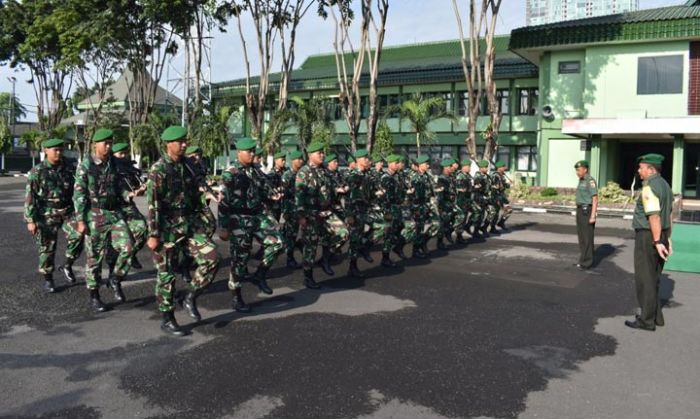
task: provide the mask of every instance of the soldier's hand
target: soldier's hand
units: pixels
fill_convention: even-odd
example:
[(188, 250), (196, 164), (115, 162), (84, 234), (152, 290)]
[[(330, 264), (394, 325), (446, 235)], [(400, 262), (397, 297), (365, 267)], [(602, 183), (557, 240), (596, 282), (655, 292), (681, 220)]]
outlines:
[(230, 236), (230, 234), (228, 230), (222, 229), (219, 232), (219, 238), (224, 241), (228, 241)]
[(671, 254), (670, 249), (665, 248), (667, 247), (662, 243), (660, 243), (655, 245), (655, 247), (660, 258), (666, 261), (670, 255)]
[(76, 229), (78, 233), (82, 235), (85, 234), (85, 233), (87, 229), (86, 223), (83, 221), (79, 221)]
[(32, 236), (36, 235), (37, 231), (37, 225), (34, 223), (28, 223), (27, 226), (27, 228), (29, 232)]
[(155, 251), (159, 246), (159, 238), (157, 237), (149, 237), (147, 241), (147, 246), (153, 251)]
[(306, 228), (308, 221), (306, 217), (299, 217), (298, 221), (300, 228)]
[(589, 219), (589, 224), (595, 224), (596, 222), (596, 218), (593, 214)]

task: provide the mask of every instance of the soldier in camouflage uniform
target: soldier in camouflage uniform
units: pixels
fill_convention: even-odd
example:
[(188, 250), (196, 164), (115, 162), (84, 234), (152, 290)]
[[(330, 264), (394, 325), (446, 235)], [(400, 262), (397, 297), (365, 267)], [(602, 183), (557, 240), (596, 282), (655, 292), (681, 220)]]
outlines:
[(373, 259), (369, 252), (370, 243), (366, 234), (367, 227), (371, 228), (372, 226), (369, 216), (370, 203), (373, 202), (372, 183), (368, 175), (370, 164), (367, 149), (355, 151), (354, 157), (356, 162), (356, 168), (348, 173), (346, 180), (349, 190), (345, 201), (346, 221), (350, 231), (349, 246), (350, 261), (349, 276), (360, 278), (366, 276), (358, 270), (357, 259), (360, 254), (367, 262), (372, 263)]
[(173, 271), (177, 264), (179, 251), (184, 248), (185, 253), (193, 257), (197, 267), (187, 293), (182, 303), (189, 315), (198, 322), (201, 318), (195, 300), (211, 282), (215, 276), (219, 260), (213, 240), (205, 234), (197, 231), (196, 224), (192, 222), (195, 210), (192, 204), (201, 200), (201, 190), (206, 189), (205, 180), (198, 176), (184, 155), (187, 147), (187, 128), (172, 125), (162, 132), (161, 139), (165, 144), (166, 149), (164, 155), (149, 169), (146, 198), (148, 206), (148, 246), (154, 253), (154, 263), (158, 271), (155, 292), (158, 308), (163, 317), (161, 329), (167, 333), (180, 337), (185, 334), (178, 324), (174, 316), (175, 276)]
[[(286, 155), (284, 151), (280, 151), (274, 154), (274, 166), (268, 175), (268, 181), (272, 190), (283, 192), (283, 181), (282, 183), (283, 176), (287, 169), (286, 166)], [(271, 208), (272, 214), (276, 221), (281, 221), (281, 201), (274, 201), (274, 202)]]
[(429, 239), (437, 233), (436, 225), (431, 220), (431, 201), (433, 190), (431, 176), (428, 172), (429, 166), (429, 157), (424, 155), (419, 157), (415, 161), (417, 170), (412, 173), (411, 180), (411, 209), (415, 226), (415, 238), (413, 246), (413, 257), (423, 259), (428, 257), (427, 243)]
[(462, 244), (467, 243), (463, 235), (465, 231), (469, 231), (472, 224), (472, 217), (479, 216), (479, 210), (472, 199), (473, 183), (473, 179), (470, 173), (472, 161), (469, 159), (464, 159), (461, 163), (462, 167), (455, 179), (456, 196), (455, 205), (457, 216), (455, 221), (456, 229), (457, 241)]
[(250, 308), (242, 298), (241, 283), (248, 278), (247, 264), (250, 258), (253, 240), (256, 236), (262, 244), (263, 250), (262, 260), (252, 280), (262, 292), (269, 295), (273, 293), (266, 281), (266, 275), (284, 246), (278, 223), (263, 207), (270, 200), (279, 200), (282, 195), (271, 190), (266, 178), (253, 165), (253, 153), (255, 149), (255, 141), (251, 139), (239, 139), (236, 144), (238, 162), (223, 173), (222, 180), (224, 198), (219, 206), (219, 223), (221, 230), (219, 234), (222, 240), (230, 240), (231, 268), (228, 285), (233, 294), (233, 308), (239, 312), (250, 313)]
[[(132, 240), (134, 244), (130, 261), (132, 267), (136, 269), (141, 269), (142, 267), (137, 258), (137, 254), (145, 245), (147, 229), (145, 217), (141, 214), (133, 200), (134, 196), (139, 196), (145, 194), (146, 184), (141, 182), (141, 171), (134, 166), (134, 162), (130, 159), (128, 154), (129, 144), (124, 142), (113, 144), (112, 151), (116, 169), (122, 184), (122, 188), (128, 192), (128, 199), (123, 203), (122, 212), (127, 223)], [(106, 259), (111, 277), (118, 257), (118, 253), (109, 242), (107, 248)]]
[(62, 156), (64, 141), (60, 139), (49, 139), (42, 143), (46, 158), (29, 172), (25, 195), (24, 219), (27, 224), (28, 231), (35, 238), (39, 252), (39, 271), (45, 281), (44, 288), (47, 292), (52, 293), (56, 291), (53, 278), (55, 254), (59, 228), (63, 230), (67, 243), (65, 261), (62, 270), (68, 283), (74, 283), (76, 279), (72, 270), (72, 265), (81, 253), (83, 244), (83, 235), (77, 232), (77, 223), (74, 217), (72, 196), (73, 192), (74, 170)]
[(399, 182), (398, 195), (398, 200), (402, 214), (404, 226), (393, 249), (394, 253), (402, 259), (408, 259), (403, 250), (406, 243), (413, 243), (415, 240), (415, 223), (412, 216), (411, 201), (413, 190), (411, 184), (412, 171), (406, 165), (407, 158), (401, 155), (398, 164), (397, 177)]
[(338, 170), (338, 163), (337, 156), (332, 153), (327, 155), (324, 160), (325, 166), (325, 173), (327, 188), (327, 192), (330, 196), (330, 207), (320, 212), (322, 218), (324, 223), (324, 227), (321, 232), (322, 257), (319, 264), (327, 275), (334, 275), (331, 263), (333, 255), (340, 253), (342, 247), (347, 241), (349, 237), (349, 232), (347, 227), (344, 222), (344, 212), (341, 200), (341, 196), (347, 192), (347, 186), (345, 186)]
[(401, 256), (403, 244), (402, 232), (405, 227), (402, 204), (404, 200), (403, 193), (404, 184), (400, 174), (400, 171), (403, 158), (395, 153), (387, 157), (388, 168), (382, 175), (380, 181), (380, 200), (381, 204), (384, 209), (384, 241), (382, 249), (382, 258), (381, 265), (385, 267), (397, 267), (396, 263), (390, 259), (390, 253), (393, 249), (400, 257), (405, 258)]
[[(368, 214), (368, 220), (371, 227), (365, 234), (365, 242), (369, 242), (378, 243), (383, 240), (385, 230), (384, 209), (380, 204), (380, 200), (376, 199), (371, 199)], [(381, 179), (384, 172), (384, 159), (380, 156), (376, 156), (371, 160), (374, 167), (368, 170), (367, 173), (371, 186), (370, 196), (373, 198), (379, 196), (381, 188)]]
[(443, 239), (447, 239), (448, 242), (453, 243), (452, 236), (454, 229), (456, 214), (455, 204), (456, 198), (456, 193), (453, 175), (455, 160), (451, 158), (441, 161), (442, 173), (438, 178), (435, 190), (437, 195), (437, 201), (440, 219), (439, 228), (437, 235), (437, 248), (442, 250), (446, 249)]
[(282, 177), (283, 198), (282, 205), (283, 231), (285, 250), (287, 258), (287, 267), (293, 269), (299, 268), (300, 266), (294, 257), (294, 250), (296, 246), (296, 242), (299, 229), (298, 219), (295, 213), (295, 185), (297, 173), (304, 164), (303, 154), (302, 151), (296, 150), (289, 154), (288, 160), (290, 161), (290, 169), (285, 172)]
[(114, 291), (116, 300), (120, 302), (126, 301), (121, 288), (121, 282), (128, 273), (130, 261), (133, 254), (133, 240), (123, 213), (124, 204), (128, 198), (128, 191), (123, 188), (111, 151), (113, 134), (111, 130), (98, 128), (92, 138), (94, 154), (86, 157), (78, 167), (75, 180), (73, 199), (78, 225), (78, 233), (88, 232), (86, 243), (87, 262), (86, 271), (86, 281), (92, 307), (99, 312), (108, 310), (100, 298), (98, 290), (102, 271), (102, 261), (107, 247), (110, 243), (119, 253), (115, 263), (114, 275), (109, 282)]
[(473, 178), (474, 202), (479, 207), (479, 213), (473, 219), (473, 236), (478, 237), (482, 234), (488, 236), (487, 228), (493, 216), (493, 211), (491, 203), (491, 181), (488, 172), (489, 164), (487, 160), (480, 160), (478, 163), (479, 170)]
[(491, 222), (490, 227), (490, 232), (496, 232), (496, 227), (497, 225), (503, 229), (505, 229), (505, 223), (512, 212), (509, 201), (507, 197), (510, 185), (507, 178), (506, 173), (507, 167), (505, 163), (499, 160), (495, 164), (496, 170), (491, 177), (492, 183), (493, 200), (495, 209), (495, 214)]

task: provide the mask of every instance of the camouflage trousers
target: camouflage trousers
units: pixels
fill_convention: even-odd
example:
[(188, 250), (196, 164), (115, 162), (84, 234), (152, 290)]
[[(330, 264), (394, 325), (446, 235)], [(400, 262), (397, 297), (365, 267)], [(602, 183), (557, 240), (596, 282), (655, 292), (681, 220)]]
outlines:
[(188, 229), (188, 220), (182, 216), (164, 223), (163, 234), (161, 238), (159, 247), (153, 253), (153, 260), (157, 270), (157, 278), (155, 288), (155, 294), (158, 306), (159, 312), (170, 312), (174, 310), (175, 280), (174, 270), (179, 266), (179, 255), (181, 251), (186, 255), (192, 257), (197, 265), (193, 278), (189, 285), (190, 289), (194, 291), (206, 288), (213, 280), (217, 271), (219, 258), (216, 250), (216, 246), (212, 239), (204, 234), (192, 232)]
[(230, 228), (230, 241), (229, 245), (231, 257), (231, 273), (228, 285), (230, 289), (240, 288), (242, 279), (248, 275), (247, 267), (251, 252), (253, 240), (257, 239), (261, 242), (264, 250), (261, 266), (270, 268), (283, 248), (283, 241), (278, 222), (271, 217), (266, 211), (259, 215), (249, 216), (240, 215), (232, 217)]
[(334, 253), (338, 253), (342, 247), (347, 241), (349, 236), (349, 232), (347, 227), (343, 221), (336, 215), (332, 213), (329, 215), (325, 214), (322, 216), (309, 217), (306, 227), (301, 229), (303, 248), (303, 254), (302, 265), (304, 270), (308, 270), (312, 269), (315, 261), (317, 248), (320, 240), (323, 247), (328, 247)]
[[(145, 245), (147, 232), (147, 227), (145, 218), (136, 207), (135, 205), (131, 205), (122, 209), (122, 213), (127, 224), (129, 233), (133, 243), (133, 249), (130, 258), (136, 255)], [(110, 242), (107, 248), (106, 261), (109, 266), (114, 267), (119, 254), (114, 248)]]
[(88, 214), (88, 232), (86, 242), (87, 263), (86, 268), (86, 284), (88, 289), (97, 289), (101, 278), (102, 262), (108, 246), (111, 245), (118, 253), (114, 268), (114, 275), (119, 276), (125, 276), (128, 272), (134, 244), (126, 221), (120, 209), (116, 211), (96, 208), (92, 208)]
[(450, 237), (455, 228), (456, 223), (458, 214), (456, 206), (450, 205), (444, 205), (440, 207), (439, 218), (439, 229), (437, 235), (438, 240), (442, 240), (446, 237)]
[(406, 228), (406, 224), (404, 221), (402, 212), (400, 207), (391, 207), (384, 213), (382, 229), (383, 241), (382, 252), (387, 255), (393, 248), (402, 243), (406, 238), (402, 237), (402, 233)]
[(471, 202), (471, 212), (469, 220), (475, 229), (479, 229), (484, 222), (487, 215), (488, 203), (487, 198), (481, 195), (475, 195), (474, 199)]
[(494, 198), (496, 213), (492, 225), (497, 224), (504, 223), (510, 216), (512, 212), (512, 208), (510, 206), (510, 202), (505, 195), (499, 194)]
[(320, 239), (322, 247), (329, 247), (333, 253), (340, 253), (342, 246), (349, 240), (349, 231), (347, 226), (343, 220), (336, 214), (331, 212), (330, 216), (322, 217), (323, 227), (321, 230), (321, 235)]
[(436, 218), (429, 205), (414, 205), (412, 209), (415, 233), (414, 243), (414, 247), (423, 247), (431, 237), (437, 235), (439, 228), (439, 223)]
[(297, 216), (292, 212), (282, 211), (282, 219), (284, 220), (284, 224), (282, 225), (282, 229), (284, 248), (287, 255), (291, 255), (293, 254), (299, 230), (299, 225)]
[(39, 260), (39, 272), (44, 275), (52, 274), (54, 270), (54, 263), (59, 229), (62, 229), (67, 242), (66, 247), (64, 266), (71, 266), (80, 255), (83, 247), (83, 236), (77, 232), (77, 223), (73, 217), (69, 217), (65, 215), (57, 215), (49, 219), (40, 221), (37, 225), (38, 232), (35, 236), (35, 240), (38, 246)]
[(350, 209), (346, 209), (346, 221), (349, 231), (349, 255), (351, 259), (357, 259), (361, 249), (369, 247), (371, 243), (370, 237), (373, 226), (372, 221), (366, 208), (354, 208)]

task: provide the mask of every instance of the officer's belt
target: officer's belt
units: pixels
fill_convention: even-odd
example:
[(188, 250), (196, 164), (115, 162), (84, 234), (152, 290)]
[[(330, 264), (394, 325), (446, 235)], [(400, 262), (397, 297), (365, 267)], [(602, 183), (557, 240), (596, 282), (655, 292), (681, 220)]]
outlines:
[(590, 204), (577, 204), (576, 207), (581, 209), (586, 210), (589, 208)]

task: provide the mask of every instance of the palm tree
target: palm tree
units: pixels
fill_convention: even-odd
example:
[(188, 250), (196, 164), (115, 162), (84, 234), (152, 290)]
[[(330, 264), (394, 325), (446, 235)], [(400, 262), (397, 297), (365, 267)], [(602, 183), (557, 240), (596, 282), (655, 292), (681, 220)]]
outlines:
[[(294, 105), (288, 110), (289, 114), (289, 120), (297, 129), (300, 146), (304, 148), (314, 139), (325, 139), (330, 143), (334, 129), (334, 119), (331, 111), (332, 105), (332, 101), (320, 98), (313, 98), (307, 101), (295, 96), (290, 99)], [(319, 136), (324, 138), (314, 138)]]
[(387, 113), (398, 112), (402, 118), (406, 118), (415, 132), (416, 138), (417, 155), (420, 156), (421, 150), (421, 141), (429, 142), (435, 139), (435, 134), (429, 127), (430, 123), (443, 118), (447, 119), (451, 121), (456, 121), (456, 118), (452, 112), (446, 110), (445, 101), (442, 97), (437, 96), (429, 97), (425, 97), (418, 93), (414, 93), (411, 98), (405, 101), (399, 106), (390, 107)]

